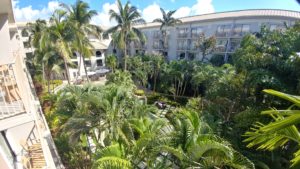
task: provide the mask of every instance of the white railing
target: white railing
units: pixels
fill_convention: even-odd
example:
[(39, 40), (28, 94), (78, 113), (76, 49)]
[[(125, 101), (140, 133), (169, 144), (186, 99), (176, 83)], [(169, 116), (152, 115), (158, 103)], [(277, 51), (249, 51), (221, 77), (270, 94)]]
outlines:
[(26, 112), (31, 114), (35, 122), (37, 134), (36, 136), (39, 140), (41, 144), (43, 152), (47, 165), (46, 167), (50, 169), (54, 168), (59, 169), (64, 168), (61, 162), (60, 158), (58, 154), (53, 140), (49, 129), (41, 108), (40, 103), (37, 97), (33, 84), (31, 77), (25, 65), (25, 62), (18, 51), (15, 54), (15, 63), (14, 70), (16, 77), (17, 84), (21, 84), (23, 85), (18, 85), (23, 102)]
[(11, 117), (17, 115), (21, 113), (25, 113), (25, 109), (22, 101), (20, 91), (18, 86), (13, 68), (14, 64), (7, 64), (3, 65), (0, 65), (0, 120), (3, 119)]

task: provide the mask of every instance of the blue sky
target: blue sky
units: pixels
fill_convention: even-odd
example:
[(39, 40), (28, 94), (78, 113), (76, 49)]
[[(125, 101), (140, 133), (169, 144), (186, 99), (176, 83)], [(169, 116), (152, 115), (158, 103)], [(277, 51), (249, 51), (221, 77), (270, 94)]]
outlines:
[[(167, 10), (171, 10), (178, 9), (175, 15), (177, 17), (182, 17), (192, 15), (235, 10), (250, 9), (282, 9), (300, 11), (300, 5), (294, 0), (130, 0), (131, 4), (137, 6), (145, 19), (149, 22), (156, 18), (161, 16), (159, 10), (159, 6)], [(34, 20), (38, 18), (47, 19), (56, 8), (58, 8), (60, 2), (71, 4), (77, 0), (59, 0), (61, 1), (53, 0), (13, 0), (15, 16), (18, 21), (30, 21)], [(89, 3), (91, 8), (98, 11), (98, 16), (92, 19), (94, 23), (101, 24), (109, 27), (113, 23), (109, 21), (108, 16), (108, 11), (115, 8), (115, 0), (83, 0)], [(124, 3), (127, 1), (123, 0), (121, 1)]]

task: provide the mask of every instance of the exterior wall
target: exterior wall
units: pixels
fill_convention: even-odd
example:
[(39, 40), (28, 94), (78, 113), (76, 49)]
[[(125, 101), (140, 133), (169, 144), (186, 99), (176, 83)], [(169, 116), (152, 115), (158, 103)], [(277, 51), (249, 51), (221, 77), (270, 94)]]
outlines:
[[(295, 21), (300, 19), (300, 12), (277, 10), (246, 10), (244, 11), (238, 11), (201, 15), (182, 18), (183, 23), (176, 26), (167, 28), (168, 34), (168, 59), (171, 60), (180, 59), (180, 54), (184, 54), (186, 59), (190, 59), (186, 56), (194, 54), (196, 59), (202, 59), (201, 52), (199, 49), (192, 49), (193, 45), (192, 44), (197, 41), (198, 38), (192, 37), (192, 29), (197, 28), (201, 28), (206, 37), (216, 36), (217, 45), (213, 55), (222, 55), (226, 61), (229, 55), (233, 53), (239, 46), (241, 40), (246, 34), (260, 32), (261, 26), (265, 25), (271, 29), (271, 30), (284, 28), (284, 24), (291, 26)], [(139, 51), (144, 51), (141, 53), (152, 54), (162, 53), (162, 47), (157, 47), (158, 41), (163, 39), (160, 37), (155, 35), (160, 32), (160, 25), (157, 23), (148, 23), (145, 25), (138, 25), (137, 27), (144, 33), (147, 38), (147, 41), (144, 47), (140, 47), (140, 45), (135, 45), (132, 42), (130, 51), (133, 56)], [(187, 31), (187, 37), (179, 37), (179, 31), (185, 27)], [(218, 28), (220, 30), (223, 24), (228, 31), (228, 33), (224, 34), (218, 32)], [(237, 33), (238, 27), (242, 27), (243, 30), (250, 29), (246, 32)], [(182, 44), (186, 44), (185, 47), (178, 47)], [(208, 58), (212, 56), (211, 54)]]
[(13, 57), (10, 55), (12, 55), (9, 49), (10, 49), (10, 37), (8, 23), (8, 15), (2, 14), (0, 14), (0, 35), (1, 39), (0, 44), (0, 62), (3, 63), (11, 62), (11, 59), (9, 58)]

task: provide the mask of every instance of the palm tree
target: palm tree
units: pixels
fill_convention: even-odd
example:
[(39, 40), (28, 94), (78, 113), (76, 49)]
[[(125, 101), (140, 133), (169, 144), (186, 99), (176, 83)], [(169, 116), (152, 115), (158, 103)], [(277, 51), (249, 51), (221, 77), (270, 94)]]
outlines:
[(294, 157), (291, 161), (292, 167), (299, 165), (300, 161), (300, 151), (299, 147), (300, 143), (300, 133), (297, 127), (300, 121), (299, 106), (300, 108), (300, 97), (298, 96), (291, 95), (272, 90), (264, 90), (264, 92), (281, 98), (286, 100), (292, 102), (292, 106), (285, 110), (278, 110), (274, 109), (261, 112), (264, 115), (268, 115), (272, 117), (273, 121), (267, 124), (262, 124), (264, 123), (257, 122), (251, 130), (245, 133), (246, 139), (243, 141), (248, 143), (247, 147), (259, 147), (256, 149), (267, 150), (272, 151), (280, 147), (284, 147), (290, 141), (294, 141), (297, 145), (297, 149), (295, 153), (294, 152)]
[(49, 27), (47, 35), (44, 39), (45, 40), (51, 40), (54, 44), (56, 48), (57, 51), (64, 62), (64, 67), (66, 76), (68, 83), (69, 85), (70, 83), (70, 77), (68, 67), (68, 63), (70, 62), (71, 48), (71, 43), (73, 39), (74, 41), (74, 30), (70, 22), (69, 22), (65, 19), (66, 13), (65, 11), (60, 10), (56, 10), (50, 19), (51, 26)]
[(34, 52), (34, 62), (35, 64), (39, 64), (42, 63), (43, 67), (43, 71), (45, 75), (46, 81), (47, 79), (48, 93), (50, 93), (50, 85), (51, 77), (53, 74), (54, 73), (58, 73), (61, 71), (61, 67), (62, 63), (57, 52), (56, 52), (54, 47), (49, 43), (43, 48), (36, 48), (36, 50)]
[(111, 69), (112, 73), (114, 73), (117, 66), (117, 59), (115, 55), (110, 55), (106, 57), (105, 60), (106, 66), (107, 66)]
[(111, 21), (113, 19), (117, 21), (117, 25), (109, 29), (105, 32), (105, 36), (106, 35), (113, 33), (113, 40), (116, 45), (121, 49), (123, 49), (124, 53), (124, 70), (127, 70), (127, 62), (126, 64), (127, 56), (127, 44), (132, 40), (144, 41), (144, 36), (142, 32), (136, 28), (133, 27), (133, 22), (138, 19), (140, 20), (141, 19), (141, 15), (138, 11), (136, 7), (131, 5), (128, 0), (124, 7), (120, 0), (117, 1), (118, 11), (110, 10), (109, 12)]
[[(75, 28), (76, 32), (75, 33), (75, 38), (76, 38), (74, 47), (76, 51), (76, 53), (80, 58), (78, 70), (78, 74), (80, 74), (80, 69), (81, 65), (82, 57), (86, 57), (89, 58), (93, 52), (89, 51), (92, 45), (89, 42), (87, 36), (89, 35), (93, 35), (99, 38), (100, 38), (100, 34), (102, 31), (102, 29), (96, 25), (90, 24), (90, 22), (93, 16), (97, 15), (97, 12), (94, 10), (89, 10), (89, 4), (80, 0), (77, 0), (75, 4), (70, 6), (69, 6), (65, 4), (61, 4), (66, 11), (67, 13), (67, 18), (72, 24)], [(86, 77), (89, 82), (85, 63), (83, 61)]]
[[(35, 47), (33, 48), (38, 49), (41, 47), (41, 39), (43, 35), (44, 31), (47, 28), (46, 21), (44, 20), (37, 19), (34, 23), (29, 23), (27, 24), (27, 28), (22, 30), (22, 33), (28, 34), (29, 36), (28, 41), (31, 45), (31, 47)], [(30, 58), (26, 57), (26, 62), (28, 66), (33, 68), (31, 69), (35, 70), (32, 72), (36, 72), (38, 68), (36, 67), (38, 66), (34, 64), (34, 58)], [(45, 76), (44, 66), (42, 62), (42, 67), (43, 79), (45, 80), (46, 77)]]
[(160, 18), (155, 19), (153, 22), (159, 22), (161, 24), (160, 29), (161, 33), (163, 37), (163, 41), (162, 42), (164, 50), (164, 56), (166, 51), (167, 53), (167, 30), (165, 30), (169, 27), (172, 27), (176, 25), (176, 24), (180, 24), (182, 21), (173, 17), (173, 16), (176, 11), (177, 10), (170, 11), (166, 13), (166, 11), (164, 9), (160, 8), (163, 17), (162, 19)]

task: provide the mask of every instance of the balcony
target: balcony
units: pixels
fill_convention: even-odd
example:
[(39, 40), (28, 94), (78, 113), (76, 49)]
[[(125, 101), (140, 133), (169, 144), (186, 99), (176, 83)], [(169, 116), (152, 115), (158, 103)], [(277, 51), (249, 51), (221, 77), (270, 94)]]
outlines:
[(13, 68), (13, 64), (8, 64), (10, 65), (0, 65), (0, 120), (3, 119), (18, 115), (26, 112), (22, 101), (21, 98), (20, 92), (17, 83), (15, 75)]
[(226, 46), (218, 46), (214, 49), (214, 53), (225, 53), (226, 51)]

